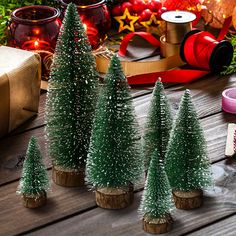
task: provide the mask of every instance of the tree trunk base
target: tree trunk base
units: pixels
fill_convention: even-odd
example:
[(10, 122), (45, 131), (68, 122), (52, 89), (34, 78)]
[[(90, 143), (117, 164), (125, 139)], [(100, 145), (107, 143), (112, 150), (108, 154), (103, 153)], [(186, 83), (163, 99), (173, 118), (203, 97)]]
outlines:
[(187, 192), (183, 191), (175, 191), (173, 192), (173, 196), (176, 208), (181, 209), (188, 210), (198, 208), (202, 206), (203, 202), (203, 191), (201, 190), (195, 190)]
[(134, 196), (133, 190), (133, 186), (131, 185), (130, 187), (118, 188), (111, 188), (107, 187), (103, 188), (98, 188), (95, 192), (96, 201), (97, 205), (101, 207), (101, 208), (110, 209), (120, 209), (125, 208), (132, 204)]
[(47, 196), (45, 191), (43, 192), (39, 195), (29, 195), (23, 194), (22, 199), (24, 207), (29, 208), (37, 208), (42, 206), (46, 204), (47, 200)]
[(52, 178), (55, 184), (65, 187), (81, 187), (85, 186), (85, 180), (84, 182), (85, 173), (84, 169), (78, 170), (69, 169), (65, 169), (61, 167), (53, 166), (52, 171)]
[(170, 214), (169, 214), (164, 218), (153, 218), (146, 216), (145, 215), (142, 221), (143, 223), (143, 230), (148, 233), (155, 234), (161, 234), (169, 232), (172, 228), (172, 224), (173, 222), (172, 218)]

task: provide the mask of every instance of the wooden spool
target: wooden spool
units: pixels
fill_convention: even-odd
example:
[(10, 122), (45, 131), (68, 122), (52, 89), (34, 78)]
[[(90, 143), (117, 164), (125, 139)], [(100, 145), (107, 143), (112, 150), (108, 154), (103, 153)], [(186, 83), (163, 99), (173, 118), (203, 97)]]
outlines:
[(203, 202), (203, 191), (199, 189), (200, 190), (195, 190), (187, 192), (183, 191), (175, 191), (173, 192), (173, 196), (176, 208), (181, 209), (187, 210), (192, 209), (198, 208), (202, 206)]
[(47, 200), (47, 195), (45, 191), (40, 194), (38, 195), (29, 195), (23, 194), (22, 199), (24, 207), (29, 208), (37, 208), (46, 204)]
[(67, 169), (61, 167), (55, 166), (53, 166), (52, 171), (52, 178), (55, 183), (55, 184), (66, 187), (81, 187), (85, 186), (85, 180), (84, 182), (85, 173), (84, 169), (76, 170), (67, 168)]
[(143, 230), (148, 233), (155, 234), (161, 234), (169, 232), (171, 230), (173, 221), (171, 215), (169, 214), (164, 218), (152, 218), (145, 215), (142, 221), (143, 223)]
[(95, 192), (96, 204), (102, 208), (109, 209), (120, 209), (125, 208), (132, 204), (134, 196), (133, 190), (133, 186), (131, 185), (130, 187), (118, 188), (112, 188), (108, 187), (102, 188), (98, 188)]

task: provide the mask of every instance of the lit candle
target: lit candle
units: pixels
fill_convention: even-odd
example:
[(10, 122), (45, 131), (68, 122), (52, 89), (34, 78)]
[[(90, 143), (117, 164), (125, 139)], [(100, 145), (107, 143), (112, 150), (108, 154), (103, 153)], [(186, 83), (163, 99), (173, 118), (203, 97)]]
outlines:
[(87, 35), (90, 43), (92, 47), (93, 48), (97, 48), (97, 47), (99, 44), (100, 43), (98, 34), (98, 30), (95, 28), (85, 23), (83, 23), (83, 25), (85, 29)]
[(25, 42), (22, 46), (22, 49), (27, 50), (40, 50), (51, 51), (50, 44), (47, 42), (42, 40), (36, 39), (32, 40), (30, 40)]

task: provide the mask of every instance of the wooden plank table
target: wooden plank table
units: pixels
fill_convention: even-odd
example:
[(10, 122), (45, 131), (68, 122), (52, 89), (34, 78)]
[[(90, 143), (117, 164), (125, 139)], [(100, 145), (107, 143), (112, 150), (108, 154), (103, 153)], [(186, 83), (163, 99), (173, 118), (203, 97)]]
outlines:
[[(29, 138), (33, 135), (37, 137), (42, 148), (49, 174), (51, 176), (51, 165), (45, 149), (44, 128), (44, 109), (46, 97), (46, 93), (42, 93), (40, 101), (39, 115), (32, 119), (4, 138), (0, 139), (0, 235), (6, 236), (11, 235), (51, 235), (112, 236), (119, 235), (126, 236), (147, 235), (142, 229), (142, 225), (137, 210), (142, 192), (143, 184), (136, 186), (135, 202), (126, 209), (114, 211), (97, 208), (94, 198), (94, 193), (85, 188), (63, 188), (52, 183), (52, 188), (48, 195), (48, 204), (40, 209), (31, 210), (23, 207), (20, 200), (20, 196), (15, 195)], [(236, 123), (236, 116), (221, 111), (221, 93), (226, 88), (236, 86), (236, 75), (223, 77), (217, 76), (208, 76), (197, 81), (186, 85), (169, 85), (166, 90), (174, 115), (177, 110), (181, 96), (186, 88), (190, 89), (207, 141), (209, 158), (212, 164), (213, 170), (224, 170), (224, 175), (215, 177), (217, 181), (214, 190), (205, 191), (203, 208), (189, 211), (177, 210), (172, 213), (175, 221), (172, 231), (165, 235), (202, 235), (207, 236), (236, 235), (236, 162), (233, 158), (229, 159), (224, 157), (227, 129), (227, 122)], [(138, 120), (142, 131), (143, 131), (152, 90), (150, 87), (139, 87), (131, 90)]]

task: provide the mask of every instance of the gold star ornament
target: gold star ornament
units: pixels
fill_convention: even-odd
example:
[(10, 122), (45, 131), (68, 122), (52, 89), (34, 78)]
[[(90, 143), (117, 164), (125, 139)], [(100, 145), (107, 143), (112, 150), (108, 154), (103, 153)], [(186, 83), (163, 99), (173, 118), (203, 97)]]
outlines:
[(118, 20), (119, 25), (119, 29), (118, 31), (120, 32), (126, 29), (132, 32), (134, 32), (135, 31), (134, 26), (134, 24), (138, 21), (139, 17), (137, 16), (132, 16), (129, 11), (128, 8), (126, 8), (122, 16), (118, 16), (114, 17), (117, 22)]
[(154, 14), (153, 13), (148, 21), (145, 21), (139, 23), (145, 27), (147, 32), (150, 33), (156, 34), (158, 35), (160, 34), (159, 25), (160, 22), (159, 22)]

